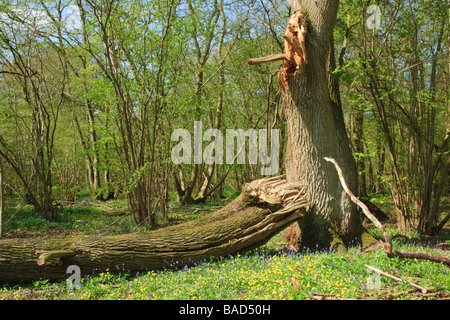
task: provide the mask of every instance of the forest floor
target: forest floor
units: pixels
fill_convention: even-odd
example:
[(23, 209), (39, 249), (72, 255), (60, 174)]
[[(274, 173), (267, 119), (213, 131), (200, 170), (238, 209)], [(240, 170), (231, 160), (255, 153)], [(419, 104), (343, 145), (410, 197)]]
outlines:
[[(263, 246), (245, 254), (200, 262), (192, 268), (174, 263), (170, 269), (131, 274), (119, 266), (112, 266), (111, 270), (96, 276), (87, 276), (82, 279), (80, 290), (69, 290), (65, 281), (52, 282), (44, 279), (26, 284), (0, 284), (0, 300), (92, 300), (145, 299), (168, 300), (176, 299), (191, 300), (234, 300), (238, 299), (253, 300), (342, 300), (351, 299), (390, 300), (394, 299), (411, 300), (450, 300), (450, 269), (444, 265), (422, 260), (387, 258), (382, 248), (366, 253), (361, 253), (361, 247), (357, 245), (350, 247), (348, 251), (334, 252), (306, 249), (301, 252), (286, 251), (286, 243), (281, 242), (281, 233)], [(82, 196), (76, 203), (61, 203), (58, 222), (50, 222), (36, 217), (31, 207), (9, 205), (5, 213), (5, 238), (30, 237), (69, 237), (81, 234), (92, 235), (137, 232), (146, 229), (137, 225), (128, 213), (127, 201), (117, 200), (105, 202), (94, 201)], [(424, 238), (414, 234), (400, 234), (394, 224), (387, 224), (387, 230), (393, 238), (394, 249), (407, 252), (425, 252), (450, 257), (450, 225), (446, 226), (436, 238)], [(228, 198), (209, 202), (203, 205), (183, 206), (173, 203), (166, 225), (179, 223), (208, 214), (227, 203), (233, 195)], [(392, 212), (390, 200), (380, 195), (374, 201), (387, 212)], [(404, 280), (399, 282), (366, 269), (368, 265)], [(378, 230), (367, 224), (368, 231), (381, 240)], [(417, 290), (411, 283), (424, 287), (426, 291)], [(448, 200), (445, 204), (448, 210)]]

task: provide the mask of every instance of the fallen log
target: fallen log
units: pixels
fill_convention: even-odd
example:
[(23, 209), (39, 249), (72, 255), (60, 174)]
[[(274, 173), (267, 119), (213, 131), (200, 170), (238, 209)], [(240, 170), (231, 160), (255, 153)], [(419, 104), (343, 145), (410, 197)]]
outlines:
[(94, 274), (107, 271), (138, 272), (168, 267), (176, 261), (183, 266), (214, 257), (218, 258), (245, 252), (262, 245), (288, 226), (304, 216), (307, 204), (301, 184), (287, 183), (284, 176), (254, 181), (243, 188), (241, 195), (228, 205), (209, 215), (196, 220), (173, 226), (152, 231), (110, 236), (84, 236), (60, 239), (5, 239), (0, 241), (0, 282), (27, 282), (42, 279), (62, 279), (66, 277), (67, 266), (75, 265), (80, 268), (82, 276)]

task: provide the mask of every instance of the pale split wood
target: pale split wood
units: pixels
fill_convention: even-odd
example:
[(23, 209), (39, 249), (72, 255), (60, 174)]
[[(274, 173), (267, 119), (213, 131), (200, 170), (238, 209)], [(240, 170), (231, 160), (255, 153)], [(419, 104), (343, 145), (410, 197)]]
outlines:
[(37, 260), (37, 264), (40, 266), (44, 265), (49, 261), (51, 260), (64, 258), (71, 257), (75, 256), (76, 254), (74, 251), (70, 250), (55, 250), (51, 251), (37, 251), (36, 254), (40, 256)]
[[(284, 53), (271, 55), (266, 57), (256, 58), (246, 60), (246, 63), (250, 65), (257, 65), (277, 61), (281, 61), (282, 67), (281, 69), (271, 72), (271, 74), (279, 73), (278, 79), (283, 92), (286, 92), (288, 85), (288, 79), (296, 75), (302, 65), (308, 63), (306, 45), (307, 24), (305, 19), (301, 10), (294, 10), (294, 13), (289, 18), (285, 32), (283, 36), (284, 42)], [(293, 8), (298, 8), (300, 7), (294, 4)]]
[(260, 202), (264, 202), (274, 204), (280, 204), (289, 209), (298, 204), (302, 205), (306, 204), (305, 193), (306, 188), (299, 183), (288, 183), (285, 175), (263, 179), (252, 182), (245, 186), (247, 192), (251, 197), (258, 198)]

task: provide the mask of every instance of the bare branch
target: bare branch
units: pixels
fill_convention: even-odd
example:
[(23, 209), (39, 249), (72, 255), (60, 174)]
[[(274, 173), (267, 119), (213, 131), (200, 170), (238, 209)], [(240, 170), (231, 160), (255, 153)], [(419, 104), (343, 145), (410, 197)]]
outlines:
[(339, 176), (342, 186), (345, 192), (350, 196), (351, 200), (361, 208), (366, 216), (369, 218), (382, 233), (385, 239), (384, 248), (386, 253), (388, 257), (396, 257), (412, 259), (418, 259), (427, 260), (438, 263), (442, 263), (448, 267), (450, 267), (450, 258), (432, 255), (427, 253), (419, 252), (404, 252), (392, 251), (392, 243), (390, 237), (381, 223), (371, 213), (365, 204), (360, 201), (349, 189), (346, 183), (341, 169), (337, 163), (333, 158), (323, 158), (327, 161), (333, 163)]
[[(394, 276), (388, 273), (382, 271), (374, 267), (367, 265), (365, 265), (366, 268), (378, 274), (385, 276), (398, 282), (404, 282), (405, 280), (399, 277)], [(419, 290), (424, 294), (428, 292), (428, 289), (424, 287), (417, 285), (411, 282), (410, 282), (407, 284)]]
[(255, 58), (246, 60), (246, 63), (250, 65), (258, 65), (260, 64), (272, 62), (286, 59), (287, 55), (283, 53), (284, 54), (276, 54), (264, 57), (259, 58)]
[(385, 240), (384, 246), (385, 250), (388, 255), (392, 254), (392, 244), (391, 239), (384, 227), (377, 219), (369, 210), (366, 205), (357, 198), (348, 187), (343, 176), (343, 172), (337, 163), (333, 158), (325, 158), (326, 161), (333, 163), (335, 167), (344, 190), (350, 197), (352, 201), (356, 204), (362, 209), (364, 213), (380, 231), (382, 233)]

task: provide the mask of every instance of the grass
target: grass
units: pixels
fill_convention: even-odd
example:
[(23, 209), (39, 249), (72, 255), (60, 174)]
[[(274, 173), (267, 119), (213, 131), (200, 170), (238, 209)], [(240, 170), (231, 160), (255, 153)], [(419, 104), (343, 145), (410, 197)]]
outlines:
[[(53, 282), (44, 279), (30, 284), (8, 286), (0, 284), (0, 299), (23, 299), (106, 300), (132, 299), (169, 300), (179, 299), (194, 300), (234, 300), (241, 299), (262, 300), (352, 299), (433, 299), (450, 297), (450, 269), (440, 264), (409, 259), (387, 258), (382, 248), (363, 255), (357, 245), (346, 252), (308, 251), (296, 253), (284, 250), (278, 235), (265, 245), (245, 254), (208, 261), (203, 261), (191, 267), (174, 262), (171, 269), (131, 274), (123, 269), (119, 275), (107, 272), (94, 277), (82, 278), (81, 289), (69, 291), (65, 281)], [(46, 234), (69, 235), (73, 233), (123, 233), (132, 231), (136, 226), (130, 217), (126, 217), (126, 204), (122, 202), (92, 203), (61, 209), (59, 222), (39, 221), (30, 208), (25, 208), (6, 223), (6, 234), (12, 236), (20, 230), (22, 236), (33, 236)], [(402, 251), (424, 251), (449, 257), (450, 235), (438, 240), (413, 238), (398, 234), (394, 226), (389, 226), (388, 231), (394, 238), (394, 249)], [(218, 205), (214, 203), (191, 207), (174, 207), (170, 216), (170, 223), (178, 223), (186, 219), (196, 218), (189, 212), (199, 215), (208, 214), (208, 209)], [(404, 278), (405, 282), (398, 282), (383, 276), (379, 276), (367, 270), (365, 265), (369, 265), (396, 276)], [(414, 289), (408, 282), (434, 289), (425, 295)], [(7, 212), (5, 221), (15, 212), (11, 207)], [(369, 229), (376, 237), (378, 230)]]
[[(129, 232), (136, 226), (131, 216), (127, 216), (126, 219), (121, 219), (127, 212), (126, 202), (121, 200), (107, 203), (95, 202), (88, 202), (67, 206), (60, 206), (58, 209), (58, 221), (48, 221), (37, 215), (31, 206), (17, 207), (9, 207), (5, 208), (5, 237), (13, 237), (66, 236), (77, 234), (101, 234), (105, 228), (107, 232), (116, 234)], [(116, 220), (120, 220), (112, 226), (108, 228), (107, 227)]]

